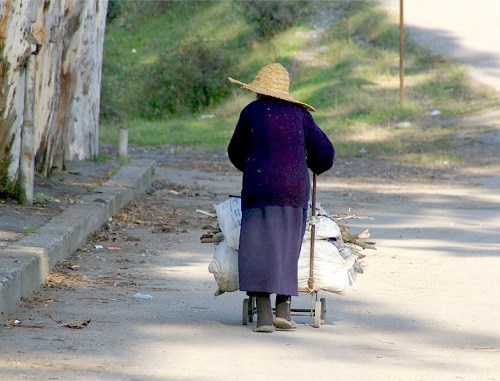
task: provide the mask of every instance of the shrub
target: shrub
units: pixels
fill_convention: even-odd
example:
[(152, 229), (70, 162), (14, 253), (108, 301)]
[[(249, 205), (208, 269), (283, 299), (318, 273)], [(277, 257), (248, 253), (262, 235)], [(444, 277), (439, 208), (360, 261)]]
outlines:
[(298, 20), (307, 15), (308, 11), (307, 1), (301, 0), (280, 1), (266, 0), (247, 0), (240, 3), (244, 17), (250, 24), (254, 25), (257, 34), (262, 38), (269, 38), (293, 25)]
[[(152, 15), (157, 15), (173, 9), (176, 7), (184, 5), (183, 2), (176, 0), (146, 0), (148, 1), (138, 0), (127, 1), (121, 0), (109, 0), (107, 10), (106, 21), (110, 22), (122, 15), (122, 13), (148, 13)], [(199, 3), (201, 0), (195, 0), (197, 1), (190, 0), (190, 3)]]
[(117, 0), (109, 0), (107, 8), (106, 21), (107, 23), (112, 22), (113, 20), (119, 16), (122, 11), (122, 4)]
[(145, 85), (141, 115), (149, 119), (167, 116), (183, 112), (196, 112), (215, 103), (226, 96), (229, 92), (229, 85), (226, 78), (230, 65), (229, 59), (225, 55), (222, 50), (210, 48), (199, 44), (184, 45), (174, 54), (166, 54), (161, 56), (158, 62), (150, 67), (145, 75)]
[(103, 60), (102, 75), (103, 79), (101, 83), (100, 114), (100, 119), (108, 121), (117, 122), (122, 121), (124, 117), (124, 113), (121, 109), (119, 101), (117, 100), (116, 93), (123, 92), (122, 85), (125, 82), (116, 76), (119, 71), (118, 66), (111, 60)]

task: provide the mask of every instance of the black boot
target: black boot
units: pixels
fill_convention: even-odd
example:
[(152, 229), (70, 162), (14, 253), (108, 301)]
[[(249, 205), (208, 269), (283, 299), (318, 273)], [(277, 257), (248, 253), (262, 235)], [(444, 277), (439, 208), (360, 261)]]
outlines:
[(273, 314), (271, 304), (270, 295), (266, 293), (259, 293), (254, 297), (256, 297), (257, 317), (257, 327), (253, 330), (256, 332), (262, 332), (269, 333), (274, 331), (273, 324)]
[(291, 310), (290, 305), (291, 301), (291, 297), (287, 295), (276, 295), (276, 317), (273, 322), (275, 327), (281, 329), (292, 329), (296, 328), (296, 324), (291, 318), (290, 314)]

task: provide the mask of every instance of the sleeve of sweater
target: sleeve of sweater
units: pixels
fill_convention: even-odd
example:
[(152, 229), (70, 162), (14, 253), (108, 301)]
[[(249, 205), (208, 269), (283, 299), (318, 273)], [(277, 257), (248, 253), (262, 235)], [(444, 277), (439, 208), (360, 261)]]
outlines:
[(239, 171), (244, 171), (245, 163), (249, 150), (249, 146), (251, 139), (250, 133), (251, 133), (250, 127), (245, 116), (245, 108), (241, 113), (228, 147), (228, 155), (231, 162)]
[(318, 175), (330, 169), (333, 165), (335, 154), (334, 146), (324, 132), (316, 124), (309, 112), (306, 111), (304, 119), (304, 127), (306, 143), (307, 159), (307, 165), (314, 173)]

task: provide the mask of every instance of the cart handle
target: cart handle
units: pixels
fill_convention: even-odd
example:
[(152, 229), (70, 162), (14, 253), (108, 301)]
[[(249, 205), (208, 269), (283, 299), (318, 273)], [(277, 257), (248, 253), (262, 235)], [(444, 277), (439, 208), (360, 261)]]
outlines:
[(312, 293), (314, 292), (314, 249), (315, 245), (316, 219), (316, 179), (317, 175), (313, 172), (312, 191), (312, 200), (311, 217), (310, 221), (311, 227), (310, 262), (309, 270), (308, 287), (309, 292)]

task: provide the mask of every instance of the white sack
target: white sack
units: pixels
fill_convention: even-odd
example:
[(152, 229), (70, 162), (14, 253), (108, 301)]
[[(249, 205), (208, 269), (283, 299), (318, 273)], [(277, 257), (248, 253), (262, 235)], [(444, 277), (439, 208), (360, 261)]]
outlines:
[(208, 268), (209, 272), (213, 274), (218, 287), (217, 295), (227, 292), (237, 291), (239, 289), (238, 266), (238, 251), (228, 246), (226, 240), (223, 240), (215, 245), (215, 249), (213, 258)]
[(237, 228), (229, 232), (226, 238), (227, 242), (227, 245), (231, 248), (237, 250), (239, 250), (239, 242), (241, 226), (238, 226)]
[[(315, 237), (316, 239), (341, 238), (341, 232), (339, 227), (337, 223), (333, 217), (318, 203), (316, 206), (316, 224)], [(310, 239), (310, 227), (311, 209), (313, 205), (309, 204), (308, 215), (308, 228), (305, 234), (305, 239)]]
[[(341, 237), (341, 232), (339, 227), (332, 217), (324, 215), (317, 215), (316, 218), (315, 240), (321, 240), (331, 238), (337, 238)], [(311, 235), (310, 226), (305, 233), (304, 239), (310, 239)]]
[[(318, 204), (317, 208), (314, 271), (314, 291), (327, 291), (341, 294), (354, 285), (355, 275), (353, 268), (356, 258), (343, 243), (339, 226), (330, 214)], [(216, 296), (224, 292), (230, 292), (239, 290), (238, 269), (238, 258), (239, 240), (241, 225), (241, 199), (237, 197), (230, 197), (229, 199), (215, 206), (219, 225), (225, 239), (216, 245), (213, 259), (209, 266), (209, 272), (213, 273), (219, 289), (216, 293)], [(308, 284), (310, 260), (310, 225), (304, 237), (298, 264), (298, 290), (308, 292)], [(343, 258), (335, 244), (326, 240), (328, 238), (335, 238), (337, 244), (343, 251), (347, 258)]]
[[(230, 197), (229, 199), (221, 203), (215, 205), (215, 208), (219, 225), (224, 237), (228, 237), (231, 232), (241, 226), (241, 220), (242, 216), (241, 207), (241, 199), (238, 197)], [(235, 247), (236, 249), (239, 247)]]
[[(337, 293), (344, 293), (350, 287), (354, 285), (354, 281), (351, 270), (357, 257), (353, 255), (346, 259), (343, 258), (334, 244), (325, 240), (315, 240), (314, 257), (314, 271), (313, 275), (314, 279), (313, 291), (320, 291), (320, 290)], [(298, 264), (298, 287), (299, 291), (309, 291), (308, 286), (310, 263), (310, 249), (311, 241), (308, 239), (303, 241)]]

